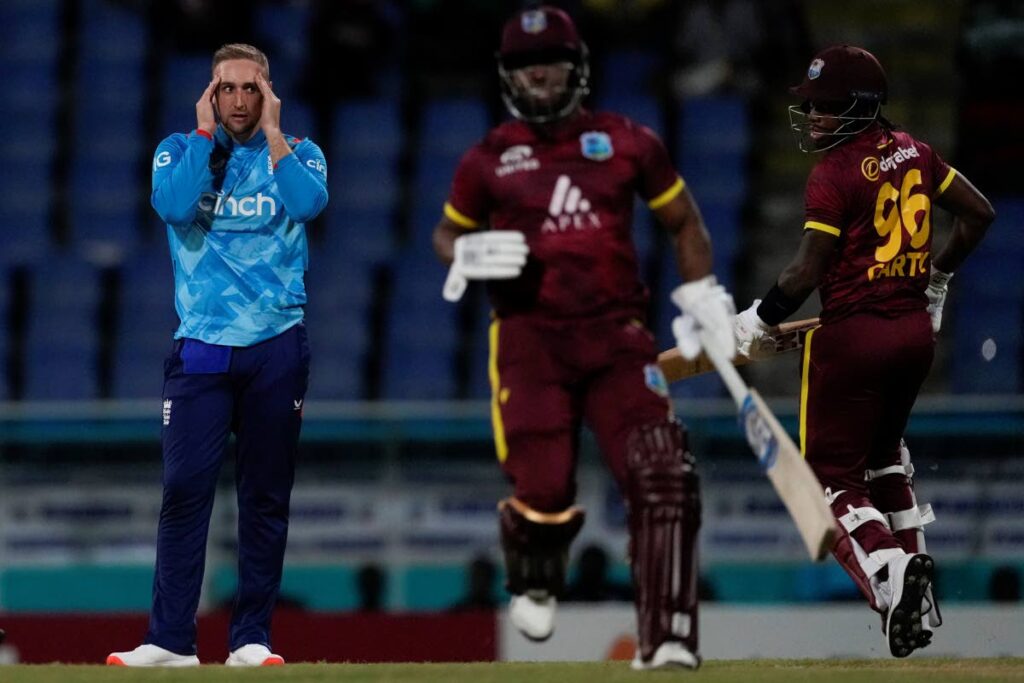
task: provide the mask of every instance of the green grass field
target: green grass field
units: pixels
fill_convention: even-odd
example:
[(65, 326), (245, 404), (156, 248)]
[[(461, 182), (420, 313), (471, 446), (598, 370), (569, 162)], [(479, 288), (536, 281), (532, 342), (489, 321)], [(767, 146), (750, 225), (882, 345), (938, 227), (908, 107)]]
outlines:
[(696, 673), (682, 671), (632, 672), (625, 663), (484, 663), (462, 664), (304, 664), (258, 670), (241, 670), (212, 665), (188, 670), (158, 669), (139, 670), (96, 666), (30, 665), (0, 667), (0, 679), (6, 683), (98, 683), (131, 681), (166, 682), (297, 681), (343, 681), (347, 683), (405, 682), (506, 683), (597, 683), (646, 680), (661, 681), (685, 677), (707, 683), (790, 683), (831, 681), (857, 683), (939, 683), (987, 681), (1024, 681), (1024, 658), (959, 660), (922, 658), (905, 661), (848, 660), (826, 661), (804, 660), (773, 660), (709, 662)]

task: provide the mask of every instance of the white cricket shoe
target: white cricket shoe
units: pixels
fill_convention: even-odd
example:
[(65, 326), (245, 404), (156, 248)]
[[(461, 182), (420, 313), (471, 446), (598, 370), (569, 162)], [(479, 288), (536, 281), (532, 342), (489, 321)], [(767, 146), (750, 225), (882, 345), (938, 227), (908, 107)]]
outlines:
[(538, 642), (546, 641), (553, 634), (555, 612), (557, 604), (556, 598), (544, 592), (537, 592), (533, 594), (514, 595), (511, 599), (509, 607), (509, 615), (513, 624), (526, 638)]
[(144, 644), (131, 651), (111, 653), (106, 659), (106, 665), (111, 666), (142, 667), (184, 667), (199, 666), (200, 662), (196, 655), (181, 655), (152, 644)]
[(679, 668), (695, 670), (700, 667), (701, 661), (700, 656), (689, 651), (680, 641), (666, 641), (657, 648), (649, 661), (644, 661), (641, 657), (639, 647), (631, 664), (632, 669), (637, 671), (667, 668)]
[(884, 631), (891, 654), (895, 657), (905, 657), (915, 650), (925, 647), (930, 643), (932, 634), (931, 630), (922, 625), (922, 617), (924, 598), (933, 580), (934, 570), (934, 562), (928, 554), (914, 553), (894, 557), (888, 563), (889, 576), (887, 582), (887, 591), (890, 605), (886, 614)]
[(284, 659), (279, 655), (272, 653), (268, 647), (262, 644), (247, 644), (231, 652), (225, 663), (228, 666), (281, 666), (285, 664)]

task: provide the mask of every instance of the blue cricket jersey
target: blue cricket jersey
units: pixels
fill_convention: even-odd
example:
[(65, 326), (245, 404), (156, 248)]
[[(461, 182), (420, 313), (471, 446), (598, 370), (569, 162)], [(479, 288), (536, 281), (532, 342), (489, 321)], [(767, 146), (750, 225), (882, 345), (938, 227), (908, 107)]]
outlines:
[(236, 142), (219, 125), (213, 140), (199, 134), (172, 134), (159, 144), (154, 159), (151, 204), (166, 224), (175, 279), (175, 306), (181, 323), (174, 336), (227, 346), (249, 346), (276, 336), (302, 321), (306, 296), (303, 278), (309, 260), (304, 224), (317, 216), (327, 204), (326, 161), (319, 147), (310, 141), (285, 136), (294, 151), (272, 166), (267, 140), (261, 130), (245, 143)]

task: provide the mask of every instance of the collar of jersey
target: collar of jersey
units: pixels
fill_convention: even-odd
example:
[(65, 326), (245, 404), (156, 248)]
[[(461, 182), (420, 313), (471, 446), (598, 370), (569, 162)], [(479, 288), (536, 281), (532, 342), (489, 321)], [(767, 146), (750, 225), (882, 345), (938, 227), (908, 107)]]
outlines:
[(215, 136), (217, 144), (230, 149), (236, 146), (252, 149), (259, 148), (265, 143), (266, 139), (262, 129), (258, 130), (250, 139), (244, 142), (239, 142), (229, 135), (222, 125), (218, 125)]

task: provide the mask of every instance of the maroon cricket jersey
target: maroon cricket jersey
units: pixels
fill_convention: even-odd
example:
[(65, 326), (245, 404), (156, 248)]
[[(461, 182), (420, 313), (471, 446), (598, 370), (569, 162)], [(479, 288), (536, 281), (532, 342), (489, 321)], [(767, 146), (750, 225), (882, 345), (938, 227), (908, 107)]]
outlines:
[(876, 126), (846, 143), (828, 151), (811, 172), (805, 192), (805, 229), (821, 230), (838, 237), (837, 248), (825, 277), (819, 287), (823, 320), (835, 320), (861, 311), (893, 316), (908, 310), (923, 309), (927, 306), (926, 290), (930, 273), (932, 235), (931, 204), (951, 183), (956, 173), (931, 147), (906, 133)]
[(502, 124), (466, 152), (457, 168), (444, 215), (467, 230), (486, 225), (495, 230), (522, 231), (530, 248), (529, 260), (521, 276), (513, 280), (487, 282), (491, 301), (497, 315), (530, 314), (548, 318), (569, 318), (621, 311), (631, 316), (644, 317), (648, 294), (639, 277), (636, 252), (632, 236), (634, 196), (639, 194), (653, 210), (665, 205), (683, 189), (683, 182), (672, 165), (663, 144), (652, 131), (618, 114), (582, 112), (547, 138), (519, 120)]

